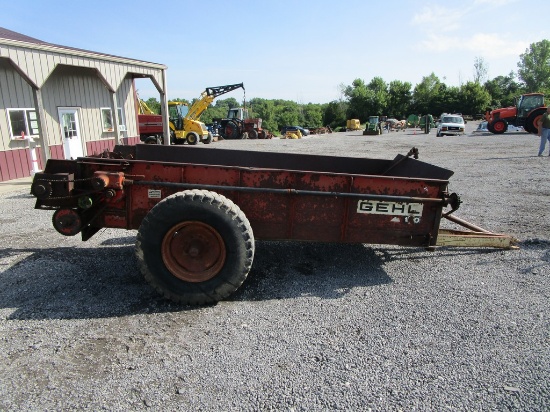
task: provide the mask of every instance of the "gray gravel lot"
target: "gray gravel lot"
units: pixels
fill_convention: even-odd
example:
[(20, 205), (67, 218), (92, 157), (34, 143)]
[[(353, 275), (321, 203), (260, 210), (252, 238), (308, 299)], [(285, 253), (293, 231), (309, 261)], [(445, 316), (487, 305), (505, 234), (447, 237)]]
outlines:
[(454, 170), (449, 189), (460, 194), (464, 203), (456, 215), (491, 230), (515, 235), (520, 241), (520, 250), (438, 248), (434, 253), (423, 249), (378, 245), (350, 245), (283, 242), (258, 242), (252, 271), (241, 289), (227, 301), (206, 308), (183, 308), (161, 299), (139, 274), (134, 256), (135, 231), (103, 230), (87, 242), (58, 235), (51, 225), (51, 213), (33, 210), (34, 202), (26, 188), (0, 196), (0, 411), (72, 410), (172, 410), (232, 411), (281, 410), (291, 411), (346, 410), (489, 410), (546, 411), (550, 409), (550, 330), (549, 326), (550, 268), (550, 157), (537, 157), (538, 137), (522, 133), (509, 133), (502, 136), (473, 132), (477, 123), (468, 123), (469, 133), (463, 137), (437, 137), (409, 130), (376, 136), (362, 136), (361, 132), (336, 133), (295, 140), (221, 141), (215, 147), (385, 158), (407, 153), (412, 146), (419, 148), (421, 160)]

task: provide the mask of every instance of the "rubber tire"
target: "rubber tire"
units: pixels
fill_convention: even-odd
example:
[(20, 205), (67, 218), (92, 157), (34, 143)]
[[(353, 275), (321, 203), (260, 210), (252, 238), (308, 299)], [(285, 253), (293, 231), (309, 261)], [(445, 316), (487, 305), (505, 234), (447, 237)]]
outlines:
[(539, 117), (543, 115), (547, 110), (547, 109), (542, 107), (540, 108), (534, 109), (528, 116), (525, 123), (525, 131), (532, 134), (538, 134), (538, 128), (536, 123)]
[[(195, 189), (176, 193), (162, 200), (151, 209), (142, 222), (137, 234), (136, 255), (143, 275), (153, 288), (166, 298), (176, 302), (188, 305), (198, 305), (211, 304), (226, 298), (236, 291), (245, 280), (252, 266), (255, 249), (253, 232), (248, 220), (240, 208), (229, 199), (215, 192)], [(202, 282), (189, 282), (176, 277), (167, 267), (162, 256), (162, 246), (165, 235), (175, 226), (183, 222), (199, 222), (210, 226), (222, 237), (226, 253), (224, 264), (215, 276)]]
[(182, 139), (177, 139), (174, 131), (172, 130), (170, 130), (170, 144), (173, 145), (179, 144), (183, 144)]
[(237, 139), (239, 135), (239, 128), (237, 124), (233, 121), (228, 121), (230, 122), (227, 122), (224, 128), (224, 138), (227, 139)]
[(501, 119), (495, 121), (491, 123), (492, 133), (497, 134), (502, 134), (506, 132), (508, 128), (508, 126), (507, 122)]
[(258, 133), (258, 138), (261, 139), (265, 139), (267, 138), (267, 134), (266, 134), (265, 130), (260, 130)]
[(212, 142), (213, 138), (213, 137), (212, 133), (209, 132), (207, 137), (202, 140), (202, 143), (206, 144), (210, 144)]
[(162, 144), (158, 141), (161, 140), (154, 136), (148, 136), (144, 141), (145, 144)]
[(199, 136), (194, 132), (189, 132), (186, 136), (186, 140), (189, 145), (195, 145), (197, 144), (199, 140)]
[(256, 139), (258, 138), (258, 134), (257, 130), (253, 129), (251, 129), (248, 133), (248, 138), (251, 139)]

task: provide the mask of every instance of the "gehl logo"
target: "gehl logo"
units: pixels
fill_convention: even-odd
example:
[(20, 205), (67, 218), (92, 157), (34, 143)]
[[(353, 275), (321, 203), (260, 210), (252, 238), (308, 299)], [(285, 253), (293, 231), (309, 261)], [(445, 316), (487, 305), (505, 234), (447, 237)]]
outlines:
[(423, 209), (423, 204), (419, 203), (411, 203), (393, 202), (369, 200), (358, 200), (357, 213), (380, 214), (384, 215), (403, 216), (421, 216)]

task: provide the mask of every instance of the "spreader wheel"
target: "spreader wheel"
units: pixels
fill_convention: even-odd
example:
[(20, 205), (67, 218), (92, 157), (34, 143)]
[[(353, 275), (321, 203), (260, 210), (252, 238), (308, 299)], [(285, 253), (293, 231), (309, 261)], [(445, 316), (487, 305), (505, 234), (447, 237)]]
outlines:
[(245, 280), (252, 265), (254, 254), (254, 238), (251, 226), (243, 212), (230, 200), (216, 193), (203, 190), (189, 190), (169, 196), (152, 208), (143, 221), (138, 232), (136, 247), (136, 254), (146, 280), (159, 292), (167, 298), (177, 302), (192, 305), (213, 303), (226, 298), (238, 289)]

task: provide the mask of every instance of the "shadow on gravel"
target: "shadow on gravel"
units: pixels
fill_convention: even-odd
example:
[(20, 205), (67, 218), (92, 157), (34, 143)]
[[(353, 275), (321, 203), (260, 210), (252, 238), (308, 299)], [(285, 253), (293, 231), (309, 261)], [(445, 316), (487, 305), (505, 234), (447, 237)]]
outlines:
[(270, 242), (256, 242), (256, 249), (253, 267), (247, 279), (241, 288), (231, 297), (231, 301), (258, 301), (276, 299), (289, 299), (305, 296), (315, 296), (324, 299), (337, 299), (350, 292), (353, 288), (373, 286), (390, 283), (391, 279), (383, 269), (383, 262), (373, 249), (361, 244), (352, 244), (301, 242)]
[(523, 159), (527, 159), (535, 157), (539, 157), (536, 154), (535, 155), (523, 156), (518, 156), (512, 157), (514, 156), (502, 157), (496, 157), (484, 158), (478, 160), (504, 160)]
[(376, 248), (382, 262), (410, 260), (420, 260), (429, 257), (437, 256), (439, 258), (454, 257), (458, 256), (475, 255), (490, 254), (501, 253), (503, 249), (493, 248), (443, 247), (437, 247), (435, 251), (429, 251), (423, 248), (405, 247), (393, 249), (385, 248), (383, 246), (380, 248)]
[(30, 199), (30, 198), (34, 199), (36, 198), (32, 195), (30, 193), (21, 193), (8, 196), (5, 196), (5, 199)]
[[(0, 266), (0, 307), (8, 320), (53, 319), (81, 319), (126, 316), (145, 313), (192, 311), (197, 308), (179, 305), (163, 299), (152, 289), (140, 274), (134, 254), (134, 236), (128, 236), (102, 242), (108, 246), (91, 248), (5, 249), (0, 250), (0, 259), (22, 259), (7, 269)], [(373, 250), (362, 245), (301, 243), (297, 242), (257, 242), (254, 264), (248, 278), (238, 291), (227, 300), (234, 301), (257, 301), (279, 299), (290, 299), (301, 296), (316, 296), (326, 299), (337, 299), (357, 287), (367, 287), (392, 282), (383, 269), (383, 262)]]
[[(0, 308), (14, 310), (6, 318), (23, 320), (32, 319), (77, 319), (122, 316), (150, 312), (154, 310), (172, 310), (164, 302), (148, 285), (139, 272), (134, 255), (134, 246), (110, 246), (97, 248), (69, 248), (65, 247), (45, 249), (0, 249), (0, 259), (22, 259), (7, 269), (0, 265), (0, 285)], [(123, 244), (127, 238), (115, 239)]]

